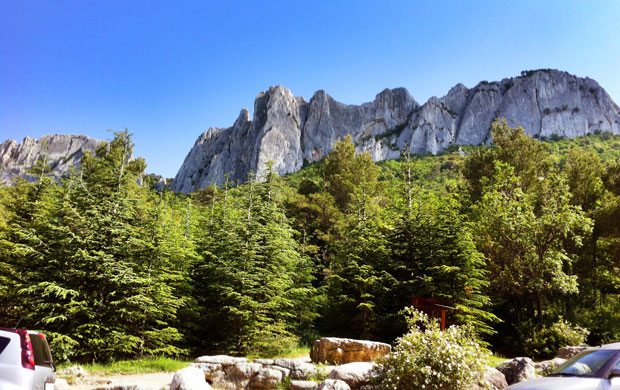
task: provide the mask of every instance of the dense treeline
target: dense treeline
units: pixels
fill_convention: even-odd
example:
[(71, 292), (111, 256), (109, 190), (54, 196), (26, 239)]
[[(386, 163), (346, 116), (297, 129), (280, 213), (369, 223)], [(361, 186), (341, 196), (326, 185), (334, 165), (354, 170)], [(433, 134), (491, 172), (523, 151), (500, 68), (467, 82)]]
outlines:
[(326, 159), (282, 179), (269, 169), (265, 178), (250, 177), (244, 185), (211, 186), (188, 196), (149, 188), (144, 159), (131, 159), (133, 145), (127, 132), (116, 133), (114, 140), (83, 158), (82, 165), (58, 183), (50, 180), (42, 163), (33, 169), (39, 181), (0, 188), (0, 324), (45, 330), (58, 359), (105, 360), (146, 355), (171, 355), (219, 352), (270, 355), (323, 335), (376, 339), (390, 342), (407, 330), (401, 311), (415, 297), (433, 297), (459, 309), (449, 314), (451, 323), (473, 323), (480, 337), (505, 353), (526, 353), (543, 356), (560, 343), (583, 340), (594, 343), (620, 339), (620, 137), (603, 134), (543, 144), (498, 120), (492, 125), (494, 147), (469, 147), (435, 156), (414, 156), (405, 152), (402, 159), (375, 164), (367, 153), (356, 155), (350, 136), (336, 143)]

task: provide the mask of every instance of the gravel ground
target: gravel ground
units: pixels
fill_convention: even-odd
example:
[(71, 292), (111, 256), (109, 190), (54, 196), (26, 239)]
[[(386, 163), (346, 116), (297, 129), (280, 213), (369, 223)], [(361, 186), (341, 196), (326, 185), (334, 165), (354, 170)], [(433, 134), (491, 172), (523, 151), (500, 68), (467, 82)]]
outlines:
[(145, 389), (156, 390), (169, 389), (174, 373), (151, 373), (147, 374), (118, 375), (102, 376), (89, 375), (84, 378), (78, 379), (67, 389), (71, 390), (91, 390), (103, 385), (138, 385)]

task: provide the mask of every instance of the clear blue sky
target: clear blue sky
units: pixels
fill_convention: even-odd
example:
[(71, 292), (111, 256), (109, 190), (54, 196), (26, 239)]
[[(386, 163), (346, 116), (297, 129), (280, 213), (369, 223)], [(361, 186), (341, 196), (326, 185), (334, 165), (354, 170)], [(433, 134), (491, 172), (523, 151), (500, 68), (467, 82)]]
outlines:
[(149, 171), (173, 178), (198, 135), (210, 126), (229, 127), (243, 107), (252, 108), (255, 95), (273, 85), (283, 85), (309, 100), (316, 89), (324, 89), (341, 102), (356, 104), (372, 100), (384, 87), (406, 87), (419, 103), (444, 94), (459, 81), (470, 87), (482, 80), (499, 80), (527, 69), (556, 68), (596, 79), (620, 103), (620, 1), (458, 1), (369, 1), (261, 1), (53, 0), (0, 0), (0, 140), (39, 136), (50, 133), (79, 133), (106, 140), (113, 136), (106, 129), (121, 130), (126, 127), (134, 134), (135, 154), (146, 158)]

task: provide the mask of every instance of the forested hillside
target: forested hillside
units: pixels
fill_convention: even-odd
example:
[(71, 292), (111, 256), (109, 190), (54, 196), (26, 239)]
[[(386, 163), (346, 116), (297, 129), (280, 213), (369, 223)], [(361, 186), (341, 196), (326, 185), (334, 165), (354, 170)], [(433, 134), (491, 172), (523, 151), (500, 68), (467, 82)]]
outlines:
[(245, 185), (212, 186), (188, 195), (149, 189), (144, 159), (131, 159), (133, 143), (128, 132), (116, 133), (114, 140), (83, 156), (82, 165), (58, 182), (48, 179), (43, 163), (34, 170), (40, 181), (0, 187), (0, 324), (46, 331), (58, 360), (99, 361), (140, 356), (215, 353), (270, 355), (325, 335), (371, 339), (391, 342), (407, 328), (401, 312), (416, 297), (434, 297), (460, 310), (449, 313), (451, 323), (473, 322), (481, 338), (505, 354), (547, 355), (560, 344), (586, 340), (592, 344), (620, 338), (620, 137), (605, 133), (573, 139), (535, 140), (497, 120), (491, 127), (495, 146), (455, 148), (437, 156), (403, 153), (402, 159), (374, 163), (369, 154), (356, 154), (350, 136), (336, 143), (327, 158), (287, 177), (279, 177), (272, 168), (259, 180), (251, 175)]

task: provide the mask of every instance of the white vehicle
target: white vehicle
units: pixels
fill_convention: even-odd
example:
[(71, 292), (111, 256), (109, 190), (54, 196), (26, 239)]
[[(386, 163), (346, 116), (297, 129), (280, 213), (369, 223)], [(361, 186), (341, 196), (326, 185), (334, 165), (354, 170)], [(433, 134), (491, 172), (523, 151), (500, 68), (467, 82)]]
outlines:
[(42, 333), (18, 329), (0, 328), (0, 390), (53, 390), (56, 377), (55, 369), (49, 347), (45, 337)]
[(620, 390), (620, 342), (588, 349), (573, 357), (557, 368), (552, 374), (536, 379), (515, 384), (505, 388), (513, 390)]

